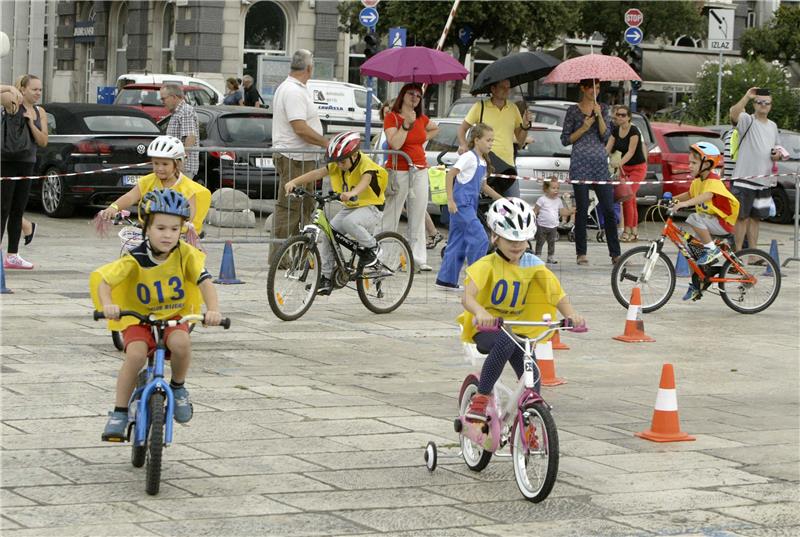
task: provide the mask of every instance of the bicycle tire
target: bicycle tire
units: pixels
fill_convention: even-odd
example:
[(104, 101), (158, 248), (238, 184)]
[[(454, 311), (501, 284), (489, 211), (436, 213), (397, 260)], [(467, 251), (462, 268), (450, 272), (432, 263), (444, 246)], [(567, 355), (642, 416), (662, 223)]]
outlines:
[(149, 438), (147, 452), (146, 485), (146, 492), (150, 495), (155, 495), (159, 492), (161, 476), (163, 450), (164, 446), (165, 408), (165, 395), (160, 392), (154, 392), (151, 396), (149, 403), (150, 409)]
[[(558, 434), (555, 422), (546, 404), (541, 402), (527, 404), (523, 408), (523, 413), (529, 413), (529, 420), (524, 429), (520, 427), (520, 420), (516, 419), (512, 428), (512, 443), (511, 448), (515, 479), (519, 489), (525, 499), (534, 503), (538, 503), (546, 499), (553, 489), (557, 477), (559, 461), (559, 445)], [(528, 449), (523, 448), (523, 432), (535, 434), (528, 441), (535, 441), (535, 452), (531, 454), (530, 443)], [(537, 461), (544, 463), (544, 471), (540, 468), (532, 468)], [(534, 483), (531, 479), (531, 474), (529, 470), (533, 470)]]
[(659, 257), (648, 281), (643, 284), (640, 280), (642, 271), (647, 260), (646, 255), (650, 251), (650, 246), (640, 246), (630, 249), (622, 254), (618, 262), (613, 266), (611, 274), (611, 288), (616, 299), (625, 309), (629, 307), (630, 298), (633, 286), (640, 286), (643, 313), (650, 313), (664, 306), (670, 299), (674, 291), (676, 283), (675, 268), (671, 261), (663, 252), (659, 252)]
[[(479, 472), (486, 468), (492, 457), (493, 453), (485, 450), (481, 447), (474, 443), (468, 438), (460, 433), (459, 438), (462, 452), (462, 456), (468, 468), (474, 472)], [(466, 414), (470, 402), (473, 395), (477, 393), (478, 389), (478, 380), (473, 376), (469, 376), (462, 386), (459, 400), (460, 416)]]
[(405, 300), (411, 289), (414, 278), (414, 262), (410, 246), (403, 236), (394, 232), (382, 232), (375, 236), (381, 251), (380, 262), (374, 267), (363, 270), (362, 275), (356, 282), (359, 298), (366, 308), (377, 314), (389, 313), (397, 309)]
[(113, 343), (116, 349), (120, 351), (124, 351), (124, 341), (121, 332), (117, 331), (111, 331), (111, 335)]
[[(145, 435), (145, 441), (143, 445), (139, 446), (135, 445), (135, 420), (131, 425), (131, 443), (132, 447), (131, 460), (132, 465), (137, 468), (141, 468), (145, 464), (147, 449), (147, 439), (149, 435), (149, 429)], [(137, 382), (135, 390), (138, 391), (144, 387), (148, 381), (148, 372), (147, 368), (143, 368), (137, 376)], [(135, 416), (139, 416), (138, 407), (140, 400), (138, 397), (132, 399), (128, 406), (135, 411)], [(142, 394), (139, 391), (139, 396)]]
[[(287, 239), (276, 254), (268, 272), (267, 288), (268, 302), (273, 313), (279, 318), (285, 321), (291, 321), (300, 318), (312, 306), (320, 282), (321, 272), (321, 257), (316, 245), (309, 236), (301, 235)], [(287, 303), (294, 302), (299, 298), (298, 304), (294, 310)]]
[[(734, 287), (733, 282), (719, 282), (720, 295), (725, 304), (738, 313), (747, 314), (759, 313), (769, 307), (775, 300), (779, 293), (781, 285), (781, 278), (780, 267), (768, 253), (758, 249), (751, 248), (742, 250), (736, 253), (736, 257), (741, 261), (747, 271), (755, 275), (757, 279), (755, 286), (743, 286), (739, 285), (729, 291), (728, 286)], [(751, 308), (740, 305), (748, 295), (752, 297), (754, 288), (763, 289), (769, 286), (757, 287), (761, 282), (765, 284), (772, 282), (771, 286), (763, 300), (758, 300)], [(719, 272), (721, 278), (735, 277), (739, 274), (732, 263), (726, 260)], [(753, 262), (753, 258), (758, 258), (757, 264)]]

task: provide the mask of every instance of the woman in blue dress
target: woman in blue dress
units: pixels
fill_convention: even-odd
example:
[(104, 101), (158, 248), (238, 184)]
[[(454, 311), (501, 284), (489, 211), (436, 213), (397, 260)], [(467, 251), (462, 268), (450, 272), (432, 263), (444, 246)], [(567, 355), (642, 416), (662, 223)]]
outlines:
[(580, 81), (581, 101), (567, 109), (560, 142), (565, 146), (572, 145), (569, 175), (571, 181), (600, 181), (593, 184), (573, 184), (576, 205), (575, 236), (577, 263), (581, 265), (588, 265), (586, 234), (589, 200), (589, 189), (594, 189), (598, 199), (598, 210), (602, 213), (608, 249), (613, 264), (620, 255), (620, 244), (618, 239), (614, 207), (613, 184), (606, 184), (610, 181), (607, 156), (605, 145), (611, 133), (611, 121), (609, 106), (597, 103), (597, 97), (600, 87), (600, 80), (584, 79)]
[(225, 105), (243, 105), (243, 92), (237, 79), (233, 77), (226, 78), (226, 92), (223, 103)]

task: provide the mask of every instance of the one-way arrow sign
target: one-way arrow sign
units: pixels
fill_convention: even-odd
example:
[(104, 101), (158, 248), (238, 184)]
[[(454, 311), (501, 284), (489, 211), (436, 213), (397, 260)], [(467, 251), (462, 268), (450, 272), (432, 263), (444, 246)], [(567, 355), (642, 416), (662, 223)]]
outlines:
[(368, 7), (361, 10), (359, 14), (359, 20), (362, 25), (369, 28), (373, 27), (377, 24), (379, 17), (378, 13), (376, 9), (371, 7)]

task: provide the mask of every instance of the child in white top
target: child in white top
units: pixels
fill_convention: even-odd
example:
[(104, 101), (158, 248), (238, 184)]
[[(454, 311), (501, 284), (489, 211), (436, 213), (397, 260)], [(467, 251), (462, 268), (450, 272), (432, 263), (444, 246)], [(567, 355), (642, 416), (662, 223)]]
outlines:
[(561, 215), (567, 217), (575, 214), (575, 208), (565, 208), (559, 194), (559, 184), (555, 177), (551, 178), (543, 183), (544, 195), (538, 198), (534, 207), (534, 211), (537, 216), (536, 220), (537, 226), (535, 252), (536, 257), (540, 257), (544, 243), (547, 242), (548, 249), (547, 264), (557, 264), (554, 257), (555, 243), (558, 239), (558, 226)]

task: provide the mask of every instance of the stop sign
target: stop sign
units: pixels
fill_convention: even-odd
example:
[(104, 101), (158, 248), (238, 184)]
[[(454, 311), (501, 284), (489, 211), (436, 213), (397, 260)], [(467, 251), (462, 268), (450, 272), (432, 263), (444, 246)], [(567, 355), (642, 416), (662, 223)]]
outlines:
[(643, 14), (640, 10), (635, 8), (631, 8), (626, 11), (624, 17), (624, 21), (628, 26), (637, 27), (643, 22)]

